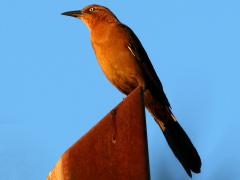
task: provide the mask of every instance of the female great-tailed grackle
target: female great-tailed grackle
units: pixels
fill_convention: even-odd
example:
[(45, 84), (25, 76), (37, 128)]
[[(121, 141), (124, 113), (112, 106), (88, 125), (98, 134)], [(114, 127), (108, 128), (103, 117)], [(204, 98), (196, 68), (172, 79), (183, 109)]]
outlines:
[(110, 82), (111, 82), (123, 93), (128, 94), (140, 85), (144, 90), (144, 99), (145, 105), (156, 121), (162, 130), (167, 141), (173, 152), (184, 168), (189, 176), (192, 176), (191, 171), (198, 173), (200, 172), (201, 164), (201, 160), (195, 148), (189, 138), (180, 125), (171, 111), (171, 107), (165, 94), (161, 83), (153, 67), (147, 54), (139, 40), (132, 30), (128, 27), (120, 22), (117, 18), (108, 8), (97, 5), (90, 5), (81, 10), (66, 12), (62, 15), (72, 16), (81, 19), (89, 29), (91, 34), (91, 41), (98, 61), (104, 73)]

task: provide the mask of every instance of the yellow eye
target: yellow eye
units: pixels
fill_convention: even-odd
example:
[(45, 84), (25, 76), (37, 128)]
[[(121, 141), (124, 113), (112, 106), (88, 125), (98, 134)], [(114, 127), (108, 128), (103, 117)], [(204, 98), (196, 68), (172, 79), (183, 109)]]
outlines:
[(92, 12), (96, 9), (94, 8), (93, 7), (89, 9), (89, 12)]

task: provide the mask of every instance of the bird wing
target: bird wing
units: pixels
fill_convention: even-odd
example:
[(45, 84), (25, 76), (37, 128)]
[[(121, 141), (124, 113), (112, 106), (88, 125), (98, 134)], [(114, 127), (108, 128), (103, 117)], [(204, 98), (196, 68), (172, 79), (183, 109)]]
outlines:
[(122, 28), (124, 28), (127, 33), (128, 37), (128, 43), (129, 41), (128, 48), (132, 54), (138, 62), (144, 75), (145, 80), (147, 88), (154, 94), (154, 97), (158, 97), (164, 105), (169, 106), (167, 107), (171, 108), (170, 104), (164, 92), (161, 82), (158, 77), (155, 71), (147, 54), (140, 41), (133, 31), (128, 27), (125, 25), (121, 24)]

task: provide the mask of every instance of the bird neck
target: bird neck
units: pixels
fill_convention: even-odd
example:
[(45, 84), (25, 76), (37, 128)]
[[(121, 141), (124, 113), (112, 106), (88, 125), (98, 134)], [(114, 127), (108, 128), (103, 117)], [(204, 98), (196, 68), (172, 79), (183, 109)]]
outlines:
[(90, 30), (91, 34), (91, 36), (93, 36), (97, 37), (101, 39), (101, 36), (104, 36), (108, 34), (109, 31), (110, 33), (111, 28), (115, 26), (117, 24), (121, 22), (117, 21), (100, 21), (102, 22), (98, 22), (93, 25), (95, 26), (92, 26)]

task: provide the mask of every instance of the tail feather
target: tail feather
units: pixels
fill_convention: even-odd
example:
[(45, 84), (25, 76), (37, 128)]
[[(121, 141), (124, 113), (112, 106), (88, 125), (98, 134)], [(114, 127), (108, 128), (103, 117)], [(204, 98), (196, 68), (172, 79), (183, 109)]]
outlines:
[(200, 173), (201, 164), (201, 160), (199, 155), (197, 151), (193, 145), (191, 141), (183, 129), (177, 121), (172, 112), (171, 111), (170, 105), (166, 104), (166, 105), (160, 100), (154, 97), (152, 93), (148, 91), (145, 91), (144, 94), (145, 105), (156, 121), (159, 125), (162, 130), (167, 142), (172, 150), (174, 154), (179, 161), (182, 165), (189, 176), (192, 177), (192, 172), (196, 173)]
[(201, 164), (201, 160), (199, 155), (197, 151), (193, 145), (191, 141), (183, 129), (180, 125), (175, 119), (170, 119), (172, 120), (167, 120), (164, 124), (164, 128), (160, 126), (167, 141), (170, 147), (175, 155), (182, 165), (189, 176), (192, 177), (192, 175), (191, 171), (195, 173), (200, 173)]

